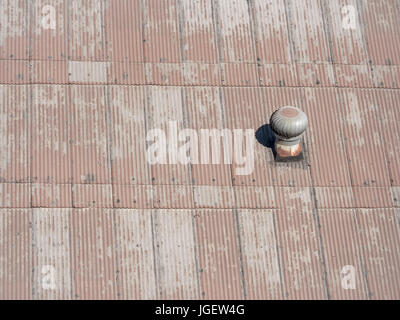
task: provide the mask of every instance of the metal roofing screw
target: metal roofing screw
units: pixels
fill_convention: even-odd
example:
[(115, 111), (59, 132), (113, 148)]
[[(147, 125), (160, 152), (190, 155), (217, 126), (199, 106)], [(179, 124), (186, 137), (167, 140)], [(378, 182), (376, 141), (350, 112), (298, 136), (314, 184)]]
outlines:
[(271, 116), (270, 121), (270, 126), (276, 135), (275, 150), (280, 157), (294, 157), (300, 154), (301, 150), (301, 146), (300, 141), (303, 134), (308, 126), (308, 119), (305, 113), (297, 107), (289, 106), (284, 106), (275, 111)]

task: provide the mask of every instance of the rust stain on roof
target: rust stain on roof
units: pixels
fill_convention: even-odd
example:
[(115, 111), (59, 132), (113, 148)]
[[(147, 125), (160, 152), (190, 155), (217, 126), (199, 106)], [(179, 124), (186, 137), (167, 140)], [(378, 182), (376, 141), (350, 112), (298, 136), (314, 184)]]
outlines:
[[(400, 6), (397, 0), (167, 0), (2, 0), (0, 6), (0, 299), (394, 299), (400, 299), (400, 168), (398, 160), (400, 156)], [(254, 138), (254, 170), (248, 175), (237, 175), (238, 163), (151, 164), (147, 161), (148, 131), (159, 128), (168, 134), (170, 121), (175, 123), (178, 132), (184, 129), (252, 130), (265, 134), (271, 113), (283, 106), (299, 106), (309, 117), (309, 127), (303, 139), (304, 160), (294, 163), (276, 163), (267, 142)], [(225, 157), (223, 147), (214, 156)], [(242, 152), (250, 144), (242, 140)]]

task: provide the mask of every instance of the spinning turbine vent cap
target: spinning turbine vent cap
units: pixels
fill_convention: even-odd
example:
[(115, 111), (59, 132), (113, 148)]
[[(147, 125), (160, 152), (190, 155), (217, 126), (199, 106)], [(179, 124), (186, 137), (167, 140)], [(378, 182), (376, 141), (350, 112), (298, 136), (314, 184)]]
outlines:
[(286, 106), (280, 108), (273, 113), (270, 119), (270, 126), (276, 135), (275, 150), (278, 155), (283, 158), (288, 157), (297, 157), (301, 152), (301, 147), (300, 140), (308, 125), (308, 119), (305, 113), (297, 107), (290, 106)]

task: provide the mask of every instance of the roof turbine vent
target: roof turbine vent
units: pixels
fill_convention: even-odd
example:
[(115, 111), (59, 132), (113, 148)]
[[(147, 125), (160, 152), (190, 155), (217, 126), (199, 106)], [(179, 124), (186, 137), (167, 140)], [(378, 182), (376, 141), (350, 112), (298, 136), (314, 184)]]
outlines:
[(277, 155), (282, 158), (296, 157), (300, 155), (302, 149), (301, 147), (300, 140), (308, 125), (308, 119), (305, 113), (297, 107), (289, 106), (284, 106), (275, 111), (271, 116), (270, 121), (270, 126), (276, 135), (275, 150)]

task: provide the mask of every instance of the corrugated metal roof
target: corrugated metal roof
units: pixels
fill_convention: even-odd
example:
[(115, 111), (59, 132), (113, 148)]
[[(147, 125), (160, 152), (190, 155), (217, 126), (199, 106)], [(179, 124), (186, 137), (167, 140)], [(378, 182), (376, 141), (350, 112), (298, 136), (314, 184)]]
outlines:
[(278, 246), (276, 234), (276, 210), (252, 210), (244, 209), (238, 211), (238, 221), (240, 233), (241, 245), (241, 250), (243, 262), (243, 269), (244, 285), (246, 289), (246, 299), (282, 299), (282, 280), (278, 255)]
[[(71, 263), (70, 228), (70, 221), (71, 209), (34, 209), (32, 213), (32, 227), (31, 231), (32, 243), (33, 270), (32, 275), (33, 290), (32, 295), (34, 299), (71, 299), (72, 286)], [(54, 279), (54, 286), (50, 289), (43, 285), (43, 274), (47, 274), (52, 269), (57, 275)]]
[(118, 284), (119, 299), (153, 299), (157, 298), (156, 280), (155, 275), (153, 238), (153, 228), (150, 210), (123, 209), (125, 210), (115, 210), (115, 228), (118, 268), (118, 274), (117, 278)]
[[(358, 235), (354, 209), (325, 209), (319, 211), (321, 235), (324, 246), (325, 261), (327, 277), (327, 282), (332, 299), (355, 299), (359, 300), (368, 298), (367, 282), (360, 270), (362, 270), (364, 261), (361, 251), (361, 246), (358, 240)], [(343, 280), (343, 275), (347, 273), (346, 266), (350, 266), (354, 267), (355, 273), (354, 285), (359, 290), (343, 290), (342, 286)]]
[(72, 276), (71, 296), (75, 299), (115, 299), (117, 290), (117, 255), (114, 234), (114, 211), (107, 209), (73, 209), (70, 214), (68, 226), (69, 228), (69, 239), (71, 263)]
[[(398, 107), (400, 100), (400, 6), (397, 0), (113, 0), (0, 0), (0, 299), (400, 299), (400, 165), (400, 121)], [(148, 131), (157, 127), (168, 133), (169, 121), (176, 122), (177, 129), (253, 129), (264, 134), (272, 111), (284, 105), (295, 105), (306, 111), (310, 122), (303, 141), (304, 160), (293, 163), (275, 163), (271, 150), (254, 139), (254, 171), (249, 175), (237, 175), (238, 164), (150, 164), (146, 159)]]
[(157, 299), (199, 299), (199, 292), (198, 269), (195, 249), (197, 245), (195, 242), (193, 216), (192, 210), (156, 210), (152, 212), (154, 251), (156, 269), (155, 269), (157, 284)]

